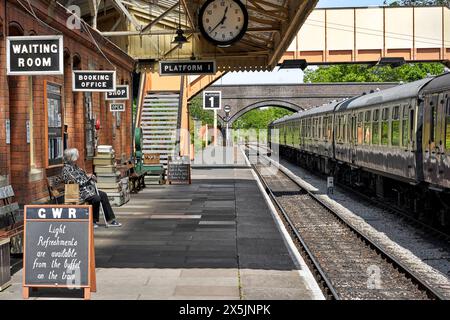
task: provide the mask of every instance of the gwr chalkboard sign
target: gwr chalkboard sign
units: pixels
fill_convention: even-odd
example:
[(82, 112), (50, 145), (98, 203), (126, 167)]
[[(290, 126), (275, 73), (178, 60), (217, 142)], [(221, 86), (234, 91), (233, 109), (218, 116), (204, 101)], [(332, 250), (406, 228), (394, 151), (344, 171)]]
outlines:
[(169, 157), (168, 161), (168, 165), (167, 180), (169, 184), (191, 184), (191, 166), (188, 160), (178, 157), (173, 158)]
[(30, 205), (25, 207), (24, 220), (24, 247), (23, 270), (23, 296), (26, 300), (29, 296), (29, 288), (47, 287), (84, 289), (84, 299), (90, 299), (90, 293), (96, 291), (95, 260), (93, 237), (92, 206), (43, 205), (45, 206)]

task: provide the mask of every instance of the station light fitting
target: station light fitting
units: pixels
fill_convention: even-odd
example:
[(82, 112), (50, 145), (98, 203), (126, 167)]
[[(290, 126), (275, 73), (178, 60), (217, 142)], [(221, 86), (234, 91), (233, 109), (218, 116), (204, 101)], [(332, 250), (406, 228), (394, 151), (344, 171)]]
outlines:
[(282, 69), (301, 69), (302, 71), (306, 69), (308, 66), (308, 64), (306, 60), (304, 59), (295, 59), (291, 60), (284, 60), (279, 67), (280, 71)]
[(180, 28), (176, 30), (176, 34), (177, 34), (172, 42), (172, 44), (179, 44), (177, 45), (181, 48), (183, 45), (184, 44), (188, 42), (188, 41), (185, 35), (184, 36), (184, 31)]
[(176, 35), (173, 41), (172, 40), (172, 44), (177, 44), (179, 49), (181, 49), (183, 45), (184, 44), (188, 42), (188, 41), (185, 35), (184, 36), (184, 32), (181, 27), (181, 1), (179, 1), (178, 4), (179, 5), (178, 10), (178, 27), (176, 31)]

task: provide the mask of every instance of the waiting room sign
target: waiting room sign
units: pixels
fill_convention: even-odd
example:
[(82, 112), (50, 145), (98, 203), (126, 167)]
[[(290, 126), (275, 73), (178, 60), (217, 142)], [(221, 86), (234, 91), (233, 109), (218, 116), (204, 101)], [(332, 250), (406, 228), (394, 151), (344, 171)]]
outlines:
[(73, 92), (108, 92), (116, 90), (116, 71), (109, 71), (97, 70), (93, 71), (89, 70), (77, 70), (73, 72)]
[(63, 64), (63, 36), (15, 36), (13, 37), (7, 37), (6, 41), (7, 67), (7, 75), (64, 75)]

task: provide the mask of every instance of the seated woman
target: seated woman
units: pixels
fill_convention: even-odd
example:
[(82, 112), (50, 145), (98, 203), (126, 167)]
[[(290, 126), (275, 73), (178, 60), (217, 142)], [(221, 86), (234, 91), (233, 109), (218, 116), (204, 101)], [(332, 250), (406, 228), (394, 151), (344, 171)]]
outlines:
[(100, 202), (102, 205), (106, 220), (109, 226), (114, 226), (119, 227), (122, 225), (115, 220), (115, 216), (106, 193), (99, 190), (97, 195), (95, 184), (96, 177), (93, 175), (88, 176), (85, 171), (78, 167), (76, 163), (79, 157), (79, 151), (75, 148), (71, 148), (64, 151), (64, 166), (62, 172), (62, 176), (65, 183), (75, 183), (79, 185), (80, 194), (80, 198), (84, 201), (92, 205), (93, 207), (94, 228), (98, 228)]

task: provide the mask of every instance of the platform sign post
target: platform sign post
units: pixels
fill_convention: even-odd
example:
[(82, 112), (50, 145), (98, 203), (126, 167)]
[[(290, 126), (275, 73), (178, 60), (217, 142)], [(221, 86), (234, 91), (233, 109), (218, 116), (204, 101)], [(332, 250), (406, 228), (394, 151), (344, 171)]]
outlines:
[(226, 116), (226, 145), (227, 147), (231, 145), (229, 142), (229, 115), (231, 111), (231, 106), (227, 105), (225, 105), (224, 109)]
[(217, 146), (217, 111), (221, 109), (221, 91), (204, 91), (203, 94), (203, 109), (206, 110), (213, 110), (214, 112), (214, 146)]
[(90, 299), (91, 293), (96, 291), (95, 258), (92, 213), (92, 206), (80, 205), (26, 205), (24, 210), (23, 291), (23, 299), (29, 299), (29, 289), (50, 288), (84, 289), (84, 299)]

